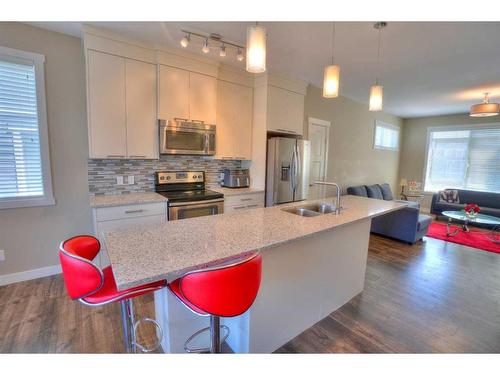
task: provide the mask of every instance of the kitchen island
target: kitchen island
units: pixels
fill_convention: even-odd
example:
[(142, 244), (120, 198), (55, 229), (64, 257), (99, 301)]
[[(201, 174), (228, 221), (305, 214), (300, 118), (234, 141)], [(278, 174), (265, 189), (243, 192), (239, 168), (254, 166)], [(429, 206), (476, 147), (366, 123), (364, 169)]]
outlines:
[[(258, 296), (250, 310), (242, 316), (222, 321), (232, 330), (227, 344), (236, 352), (266, 353), (274, 351), (297, 335), (346, 303), (363, 290), (371, 219), (376, 216), (406, 207), (401, 203), (345, 195), (342, 199), (343, 209), (340, 214), (325, 214), (312, 217), (299, 216), (282, 209), (310, 203), (305, 202), (220, 215), (202, 217), (112, 231), (105, 233), (105, 242), (118, 288), (123, 289), (162, 279), (171, 281), (189, 271), (205, 267), (255, 251), (261, 251), (263, 256), (262, 282)], [(198, 329), (208, 325), (208, 318), (195, 315), (185, 307), (166, 288), (155, 293), (156, 318), (164, 329), (163, 348), (165, 352), (183, 352), (183, 345), (187, 338)]]

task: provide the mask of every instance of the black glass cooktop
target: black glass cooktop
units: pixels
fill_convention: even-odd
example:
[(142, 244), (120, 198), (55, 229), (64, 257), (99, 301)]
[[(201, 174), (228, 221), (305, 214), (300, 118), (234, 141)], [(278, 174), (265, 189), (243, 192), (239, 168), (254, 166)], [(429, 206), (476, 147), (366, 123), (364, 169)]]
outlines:
[(155, 191), (165, 197), (171, 202), (184, 202), (199, 201), (223, 198), (223, 194), (218, 192), (206, 189), (202, 189), (198, 190), (191, 190), (169, 191)]

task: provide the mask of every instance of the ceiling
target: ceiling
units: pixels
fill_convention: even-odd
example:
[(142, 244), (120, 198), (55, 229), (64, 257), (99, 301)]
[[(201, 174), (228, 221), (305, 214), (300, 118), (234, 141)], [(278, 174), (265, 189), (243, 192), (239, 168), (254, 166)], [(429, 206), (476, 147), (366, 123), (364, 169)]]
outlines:
[[(380, 80), (384, 88), (384, 111), (404, 118), (469, 112), (470, 105), (481, 101), (483, 91), (489, 91), (492, 99), (500, 99), (500, 37), (500, 22), (391, 22), (382, 32)], [(304, 80), (317, 86), (322, 87), (323, 67), (331, 61), (332, 24), (323, 22), (263, 22), (268, 34), (268, 70)], [(341, 68), (341, 95), (364, 103), (368, 102), (369, 88), (375, 81), (377, 46), (377, 33), (371, 22), (337, 22), (336, 26), (335, 61)], [(247, 22), (89, 22), (91, 26), (108, 29), (123, 36), (154, 44), (180, 49), (181, 29), (204, 33), (218, 33), (228, 40), (245, 44)], [(82, 22), (31, 22), (32, 25), (80, 37)], [(201, 55), (201, 40), (189, 45), (188, 50)], [(230, 52), (223, 61), (244, 67), (244, 62), (238, 62)], [(215, 49), (209, 54), (213, 59), (222, 60)]]

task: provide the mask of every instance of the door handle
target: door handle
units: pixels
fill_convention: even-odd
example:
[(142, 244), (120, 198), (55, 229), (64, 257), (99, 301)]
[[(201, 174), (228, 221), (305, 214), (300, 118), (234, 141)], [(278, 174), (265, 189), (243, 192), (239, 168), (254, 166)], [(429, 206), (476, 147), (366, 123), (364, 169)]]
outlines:
[(128, 214), (135, 213), (139, 213), (145, 211), (144, 209), (138, 209), (134, 210), (126, 210), (125, 213)]
[(125, 156), (123, 155), (107, 155), (108, 158), (125, 158)]

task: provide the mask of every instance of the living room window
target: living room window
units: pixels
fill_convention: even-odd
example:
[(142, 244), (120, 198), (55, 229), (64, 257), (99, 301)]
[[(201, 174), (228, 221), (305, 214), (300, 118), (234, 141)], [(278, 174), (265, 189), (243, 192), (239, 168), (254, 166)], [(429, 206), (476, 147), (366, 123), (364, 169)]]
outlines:
[(427, 154), (425, 181), (425, 191), (436, 191), (448, 188), (452, 188), (496, 192), (500, 192), (500, 126), (496, 125), (479, 128), (430, 129), (428, 137)]
[(380, 149), (397, 151), (399, 147), (399, 127), (379, 121), (375, 121), (374, 144), (374, 149)]
[(44, 69), (44, 56), (37, 54), (8, 48), (0, 47), (0, 208), (28, 207), (53, 204), (50, 163), (49, 158), (46, 112)]

